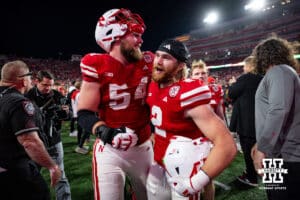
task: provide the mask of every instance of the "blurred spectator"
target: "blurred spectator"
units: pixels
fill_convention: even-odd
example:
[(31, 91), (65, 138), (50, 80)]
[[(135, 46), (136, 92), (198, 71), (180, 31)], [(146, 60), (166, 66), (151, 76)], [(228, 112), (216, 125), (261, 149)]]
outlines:
[(54, 89), (58, 91), (59, 91), (59, 87), (61, 86), (61, 83), (57, 81), (55, 81), (53, 85), (52, 89)]
[(71, 200), (71, 195), (70, 186), (64, 170), (64, 154), (61, 136), (62, 120), (68, 119), (69, 111), (69, 107), (63, 104), (65, 97), (56, 90), (52, 89), (54, 82), (54, 76), (50, 72), (46, 71), (39, 71), (37, 75), (37, 85), (27, 92), (26, 96), (36, 104), (40, 108), (44, 115), (45, 124), (44, 129), (48, 138), (50, 145), (48, 151), (50, 155), (55, 161), (60, 168), (62, 173), (61, 178), (55, 188), (56, 192), (56, 200)]
[(199, 79), (203, 81), (206, 85), (208, 85), (210, 90), (212, 94), (212, 98), (210, 102), (210, 104), (212, 107), (214, 111), (221, 119), (225, 121), (224, 111), (223, 106), (223, 97), (224, 93), (222, 88), (221, 85), (219, 85), (215, 83), (215, 79), (211, 76), (208, 76), (208, 70), (205, 63), (201, 60), (197, 61), (192, 62), (191, 77), (193, 79)]
[(81, 81), (76, 81), (75, 86), (76, 89), (73, 92), (71, 98), (73, 114), (73, 118), (74, 118), (77, 125), (77, 145), (79, 145), (75, 148), (75, 152), (82, 154), (87, 154), (89, 151), (89, 149), (88, 149), (83, 146), (85, 141), (89, 138), (90, 134), (90, 133), (86, 131), (77, 123), (78, 119), (77, 116), (77, 112), (78, 100), (80, 95)]
[[(257, 144), (252, 148), (252, 156), (256, 170), (265, 169), (267, 164), (265, 158), (269, 158), (274, 165), (276, 158), (280, 169), (286, 169), (288, 173), (279, 173), (283, 183), (275, 183), (270, 173), (265, 172), (263, 182), (266, 181), (266, 175), (271, 176), (271, 181), (266, 183), (268, 199), (276, 200), (289, 199), (299, 199), (298, 194), (300, 182), (300, 150), (299, 146), (300, 142), (300, 80), (296, 72), (297, 63), (293, 56), (292, 48), (288, 41), (277, 37), (270, 37), (259, 44), (253, 51), (254, 59), (257, 71), (265, 75), (258, 87), (255, 98), (255, 123)], [(276, 187), (283, 188), (279, 190)]]
[[(71, 99), (73, 92), (77, 90), (76, 89), (75, 85), (76, 81), (74, 80), (70, 82), (72, 83), (71, 84), (68, 90), (67, 99), (67, 103), (70, 107), (70, 108), (72, 111), (73, 112), (72, 100)], [(73, 114), (70, 121), (70, 132), (69, 136), (74, 137), (78, 136), (77, 135), (77, 130), (75, 130), (75, 126), (76, 120), (74, 117), (74, 112)]]
[(254, 117), (255, 95), (256, 90), (263, 76), (256, 74), (254, 74), (253, 57), (249, 55), (244, 61), (244, 74), (238, 78), (235, 83), (235, 79), (232, 80), (232, 84), (229, 88), (229, 98), (231, 98), (233, 102), (233, 110), (230, 125), (230, 130), (237, 133), (239, 137), (240, 144), (242, 149), (246, 168), (243, 174), (237, 177), (237, 180), (244, 184), (251, 186), (258, 186), (257, 175), (253, 163), (251, 156), (251, 149), (256, 142), (255, 131)]

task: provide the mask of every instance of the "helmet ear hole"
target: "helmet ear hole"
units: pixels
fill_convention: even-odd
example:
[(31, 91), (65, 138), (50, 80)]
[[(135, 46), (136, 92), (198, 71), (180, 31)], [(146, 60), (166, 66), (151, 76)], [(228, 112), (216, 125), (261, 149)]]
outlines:
[(112, 29), (111, 29), (105, 33), (107, 34), (105, 35), (109, 35), (112, 34)]

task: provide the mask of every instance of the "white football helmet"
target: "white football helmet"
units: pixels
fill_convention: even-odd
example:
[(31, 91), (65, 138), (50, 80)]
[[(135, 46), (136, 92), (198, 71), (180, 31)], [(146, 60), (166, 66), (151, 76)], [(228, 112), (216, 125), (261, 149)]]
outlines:
[(170, 142), (165, 153), (164, 160), (165, 169), (170, 177), (178, 176), (187, 178), (190, 177), (198, 172), (200, 168), (204, 163), (212, 147), (212, 143), (208, 139), (201, 137), (193, 140), (189, 138), (181, 136), (174, 136), (170, 141)]
[(101, 47), (107, 52), (111, 51), (111, 46), (114, 41), (118, 40), (127, 33), (130, 32), (136, 32), (142, 34), (146, 28), (143, 19), (137, 14), (131, 13), (131, 11), (126, 9), (120, 8), (122, 9), (112, 9), (104, 13), (99, 19), (96, 26), (95, 35), (96, 40), (97, 44)]

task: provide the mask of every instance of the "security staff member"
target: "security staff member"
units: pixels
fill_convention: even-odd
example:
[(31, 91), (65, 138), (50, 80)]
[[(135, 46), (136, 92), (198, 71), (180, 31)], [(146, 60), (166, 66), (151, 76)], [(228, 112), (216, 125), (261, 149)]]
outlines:
[(24, 199), (39, 200), (50, 199), (49, 189), (45, 181), (37, 169), (36, 163), (50, 170), (51, 184), (52, 186), (56, 185), (61, 175), (60, 168), (56, 165), (47, 152), (43, 143), (38, 135), (39, 129), (36, 125), (35, 120), (35, 109), (32, 103), (22, 95), (31, 87), (31, 74), (26, 64), (21, 61), (6, 62), (1, 71), (0, 94), (0, 177), (1, 199)]
[(69, 183), (64, 170), (64, 154), (62, 142), (61, 137), (61, 132), (62, 120), (69, 118), (69, 107), (62, 102), (65, 98), (56, 90), (52, 89), (54, 82), (54, 76), (50, 72), (41, 70), (37, 74), (37, 82), (36, 86), (31, 89), (24, 95), (36, 104), (44, 114), (44, 130), (47, 136), (49, 142), (49, 146), (48, 151), (50, 155), (54, 160), (61, 170), (62, 174), (61, 178), (55, 188), (57, 200), (71, 200), (71, 192)]

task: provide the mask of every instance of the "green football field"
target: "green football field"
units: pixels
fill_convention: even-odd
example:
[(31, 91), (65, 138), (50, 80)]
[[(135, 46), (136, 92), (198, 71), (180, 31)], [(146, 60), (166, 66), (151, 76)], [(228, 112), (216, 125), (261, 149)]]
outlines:
[[(76, 145), (76, 137), (69, 137), (69, 122), (64, 123), (62, 136), (64, 148), (64, 156), (65, 170), (71, 186), (72, 200), (93, 200), (92, 174), (91, 165), (92, 156), (91, 153), (87, 155), (78, 154), (74, 152)], [(242, 153), (238, 153), (236, 157), (229, 167), (220, 174), (215, 180), (231, 188), (224, 188), (219, 186), (219, 184), (216, 185), (216, 200), (266, 200), (266, 195), (264, 190), (257, 188), (250, 188), (244, 187), (238, 184), (235, 180), (236, 176), (240, 175), (243, 171), (244, 165)], [(50, 183), (48, 170), (43, 170), (42, 172), (47, 181)], [(93, 142), (95, 138), (91, 135), (90, 149), (92, 149)], [(129, 194), (127, 191), (125, 200), (131, 199)], [(50, 199), (55, 199), (54, 195), (54, 191), (55, 190), (51, 189), (52, 198)]]

